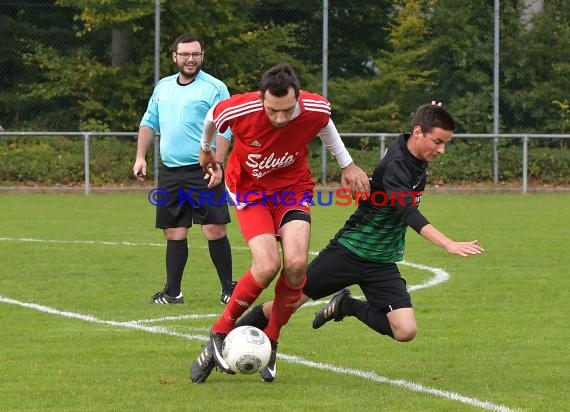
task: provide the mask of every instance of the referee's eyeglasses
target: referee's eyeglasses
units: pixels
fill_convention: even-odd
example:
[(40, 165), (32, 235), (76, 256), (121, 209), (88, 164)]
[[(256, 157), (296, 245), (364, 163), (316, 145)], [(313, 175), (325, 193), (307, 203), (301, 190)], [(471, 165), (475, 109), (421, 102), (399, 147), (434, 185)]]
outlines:
[(191, 58), (195, 61), (201, 60), (203, 57), (204, 53), (203, 51), (201, 52), (191, 52), (193, 53), (187, 52), (174, 52), (179, 56), (185, 61)]

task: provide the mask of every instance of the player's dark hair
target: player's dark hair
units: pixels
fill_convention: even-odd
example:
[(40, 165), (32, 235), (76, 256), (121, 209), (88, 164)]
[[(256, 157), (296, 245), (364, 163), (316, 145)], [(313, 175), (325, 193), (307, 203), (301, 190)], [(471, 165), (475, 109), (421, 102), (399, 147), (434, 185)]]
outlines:
[(190, 33), (187, 33), (180, 35), (174, 42), (171, 47), (171, 52), (176, 52), (178, 49), (178, 45), (182, 43), (200, 42), (199, 43), (201, 48), (203, 51), (203, 44), (201, 40), (197, 37), (194, 35)]
[(293, 87), (295, 94), (295, 98), (298, 98), (300, 91), (300, 83), (294, 71), (290, 65), (286, 64), (279, 64), (266, 71), (262, 77), (260, 84), (260, 90), (262, 98), (265, 96), (265, 92), (269, 91), (271, 95), (278, 97), (282, 97), (287, 95), (290, 87)]
[(424, 133), (430, 132), (435, 127), (450, 131), (454, 131), (456, 126), (452, 116), (442, 107), (438, 104), (433, 103), (420, 106), (417, 110), (412, 121), (412, 130), (419, 125)]

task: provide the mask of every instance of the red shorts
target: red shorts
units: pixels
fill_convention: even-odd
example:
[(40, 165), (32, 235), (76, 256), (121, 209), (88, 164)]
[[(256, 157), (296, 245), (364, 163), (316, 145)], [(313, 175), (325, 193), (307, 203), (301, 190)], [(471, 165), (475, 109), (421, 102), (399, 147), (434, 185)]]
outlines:
[(258, 201), (243, 208), (235, 208), (237, 218), (243, 235), (246, 241), (248, 241), (257, 235), (266, 234), (270, 234), (278, 236), (282, 220), (286, 213), (292, 210), (298, 210), (310, 214), (310, 209), (311, 199), (307, 197), (309, 192), (296, 193), (290, 192), (283, 192), (283, 194), (279, 193)]

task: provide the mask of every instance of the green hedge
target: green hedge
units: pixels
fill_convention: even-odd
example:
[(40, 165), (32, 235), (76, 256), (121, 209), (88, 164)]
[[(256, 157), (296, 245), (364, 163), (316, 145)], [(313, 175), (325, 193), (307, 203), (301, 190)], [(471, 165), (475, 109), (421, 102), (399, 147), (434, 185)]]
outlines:
[[(490, 139), (462, 141), (458, 139), (449, 144), (444, 155), (435, 160), (430, 167), (429, 183), (437, 184), (493, 183), (493, 148)], [(547, 147), (533, 147), (530, 143), (528, 153), (528, 180), (534, 182), (555, 185), (570, 185), (570, 149), (563, 147), (559, 148)], [(523, 171), (522, 157), (523, 153), (521, 140), (501, 142), (498, 150), (499, 154), (499, 180), (508, 183), (521, 183)], [(350, 151), (356, 163), (370, 173), (378, 162), (381, 150), (377, 147), (367, 147), (366, 150), (351, 147)], [(315, 177), (320, 180), (321, 175), (320, 154), (320, 145), (312, 148), (310, 161)], [(327, 163), (327, 181), (331, 182), (340, 181), (340, 170), (333, 159), (329, 155)]]
[[(19, 137), (17, 138), (0, 138), (0, 183), (4, 185), (25, 184), (54, 185), (68, 185), (81, 184), (84, 180), (84, 166), (83, 162), (84, 144), (82, 138), (54, 137), (35, 138)], [(492, 142), (488, 140), (458, 140), (447, 146), (447, 153), (432, 164), (429, 179), (430, 183), (452, 184), (493, 182), (492, 161)], [(92, 185), (128, 185), (133, 183), (132, 169), (136, 148), (136, 138), (95, 137), (90, 140), (90, 179)], [(530, 181), (554, 185), (570, 185), (570, 150), (564, 147), (534, 147), (530, 144), (528, 159), (528, 176)], [(499, 150), (499, 159), (500, 181), (519, 183), (522, 176), (522, 146), (520, 141), (502, 141)], [(350, 149), (355, 162), (370, 173), (379, 160), (380, 150), (377, 145), (366, 142)], [(321, 180), (321, 149), (319, 141), (312, 143), (309, 160), (316, 179)], [(327, 182), (340, 182), (340, 171), (334, 159), (328, 156), (327, 167)], [(150, 179), (152, 178), (153, 162), (151, 149), (147, 158)]]
[[(40, 138), (23, 138), (0, 139), (0, 182), (4, 184), (33, 183), (43, 185), (66, 185), (81, 184), (84, 180), (84, 142), (82, 138), (54, 138), (50, 137)], [(134, 181), (132, 171), (136, 150), (136, 138), (95, 137), (90, 140), (90, 183), (94, 185), (118, 185), (129, 184)], [(147, 160), (149, 171), (153, 170), (152, 152)]]

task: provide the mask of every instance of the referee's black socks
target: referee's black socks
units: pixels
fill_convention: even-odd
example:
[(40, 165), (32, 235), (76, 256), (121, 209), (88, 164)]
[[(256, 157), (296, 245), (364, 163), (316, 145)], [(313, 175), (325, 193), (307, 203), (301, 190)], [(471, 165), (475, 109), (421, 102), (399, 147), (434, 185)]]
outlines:
[(226, 235), (225, 237), (215, 240), (209, 240), (208, 244), (211, 260), (215, 267), (221, 284), (224, 291), (231, 291), (232, 282), (232, 257), (230, 244)]
[(172, 297), (177, 297), (181, 291), (181, 283), (184, 270), (188, 257), (188, 250), (187, 239), (181, 240), (167, 240), (166, 257), (167, 285), (166, 293)]

